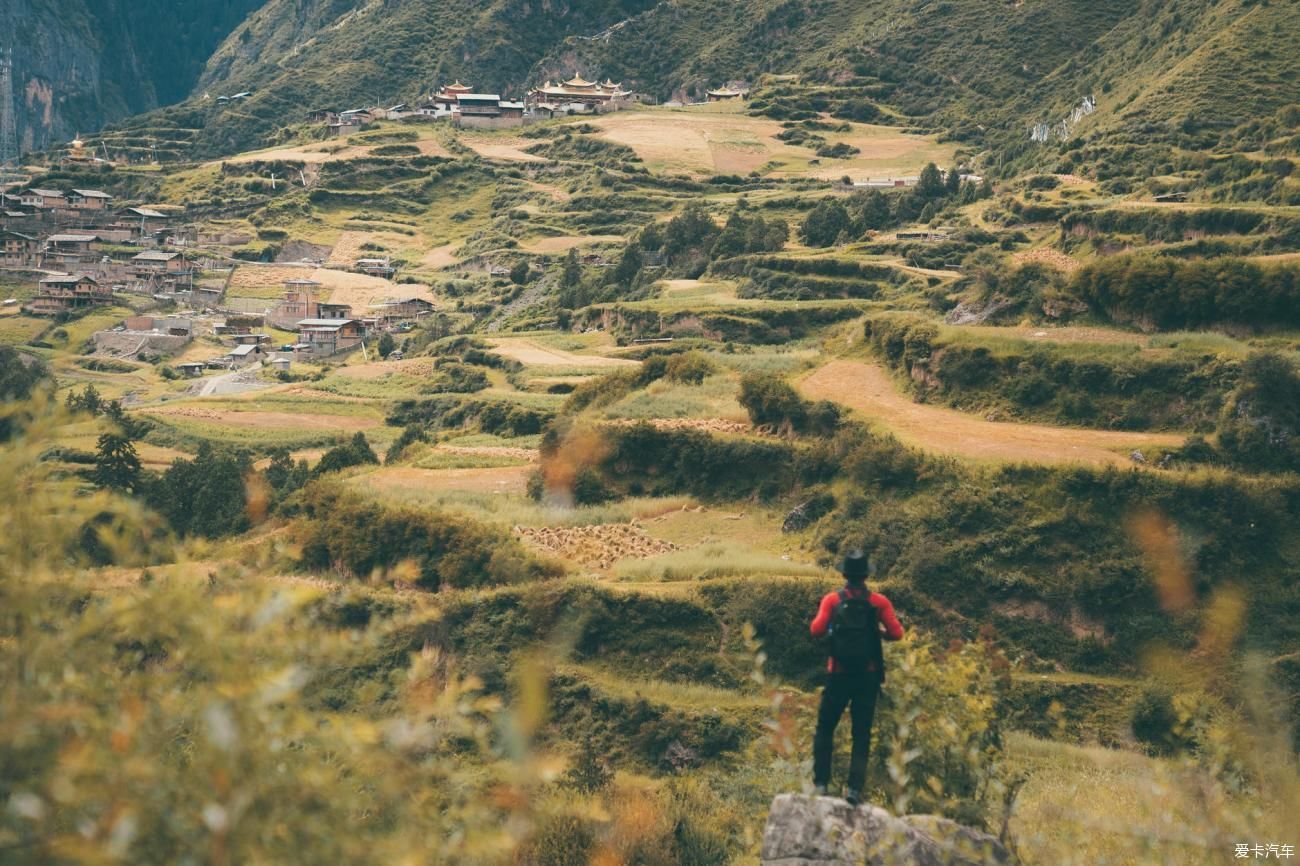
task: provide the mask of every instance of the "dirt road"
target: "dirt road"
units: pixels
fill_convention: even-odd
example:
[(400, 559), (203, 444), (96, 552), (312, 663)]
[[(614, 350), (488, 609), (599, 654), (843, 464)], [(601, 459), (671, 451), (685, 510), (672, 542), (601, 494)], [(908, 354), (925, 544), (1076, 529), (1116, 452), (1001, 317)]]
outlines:
[(1184, 438), (1178, 435), (1102, 431), (989, 421), (951, 409), (915, 403), (897, 388), (885, 370), (878, 365), (837, 359), (817, 370), (800, 383), (801, 392), (809, 398), (832, 400), (857, 411), (888, 428), (905, 442), (936, 452), (967, 458), (1005, 462), (1083, 463), (1094, 465), (1132, 466), (1128, 454), (1134, 449), (1179, 447)]

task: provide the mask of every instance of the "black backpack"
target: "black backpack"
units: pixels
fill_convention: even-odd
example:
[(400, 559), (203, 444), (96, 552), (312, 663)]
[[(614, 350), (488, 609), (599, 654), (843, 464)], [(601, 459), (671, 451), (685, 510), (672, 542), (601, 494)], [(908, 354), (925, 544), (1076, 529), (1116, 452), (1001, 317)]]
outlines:
[(869, 593), (851, 594), (846, 589), (839, 592), (840, 601), (835, 609), (830, 629), (830, 653), (838, 668), (845, 671), (863, 671), (873, 664), (876, 671), (883, 671), (883, 650), (877, 610), (870, 602)]

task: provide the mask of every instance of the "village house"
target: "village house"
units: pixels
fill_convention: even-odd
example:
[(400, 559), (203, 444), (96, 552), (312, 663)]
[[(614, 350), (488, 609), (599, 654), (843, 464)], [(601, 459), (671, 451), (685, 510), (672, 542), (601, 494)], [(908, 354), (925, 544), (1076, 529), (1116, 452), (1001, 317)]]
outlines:
[(298, 321), (317, 317), (318, 302), (315, 294), (321, 285), (318, 281), (307, 279), (290, 279), (283, 282), (285, 289), (281, 299), (269, 314), (269, 321), (282, 327), (287, 327)]
[(357, 260), (354, 265), (354, 270), (368, 275), (387, 279), (392, 277), (395, 273), (395, 268), (391, 266), (390, 260), (385, 258), (363, 258)]
[(434, 304), (422, 298), (413, 297), (402, 299), (390, 299), (372, 305), (377, 322), (382, 326), (390, 326), (396, 322), (416, 320), (431, 313), (434, 309)]
[(29, 188), (19, 192), (19, 199), (22, 205), (39, 209), (48, 209), (65, 207), (67, 202), (62, 191), (37, 188)]
[(328, 356), (355, 347), (361, 343), (365, 335), (365, 329), (361, 322), (351, 319), (313, 318), (299, 321), (297, 327), (301, 342), (309, 346), (312, 354), (319, 356)]
[(44, 277), (39, 281), (36, 295), (24, 306), (24, 310), (33, 315), (55, 315), (68, 311), (98, 304), (111, 302), (112, 298), (111, 286), (100, 284), (95, 278), (84, 275), (55, 275)]
[(34, 221), (31, 214), (20, 210), (6, 209), (0, 210), (0, 228), (9, 229), (25, 229), (33, 225)]
[(260, 345), (256, 344), (243, 344), (235, 347), (223, 357), (231, 368), (235, 368), (247, 366), (261, 361), (266, 354), (266, 350)]
[(73, 234), (62, 233), (50, 235), (47, 239), (41, 253), (41, 267), (73, 271), (94, 265), (101, 256), (95, 248), (100, 240), (95, 234)]
[(197, 378), (203, 375), (206, 368), (205, 364), (201, 362), (188, 362), (179, 364), (176, 368), (184, 378)]
[(235, 345), (264, 345), (270, 342), (270, 336), (264, 333), (258, 333), (246, 332), (232, 335)]
[(706, 98), (708, 102), (719, 102), (737, 100), (745, 100), (748, 96), (748, 89), (728, 87), (706, 90)]
[(344, 137), (361, 131), (364, 125), (371, 123), (375, 119), (370, 109), (352, 109), (339, 113), (336, 120), (329, 122), (327, 129), (331, 137)]
[(325, 302), (318, 302), (316, 306), (316, 311), (315, 318), (330, 320), (343, 320), (350, 319), (352, 315), (352, 310), (351, 305)]
[(105, 210), (114, 197), (101, 191), (95, 190), (73, 189), (66, 196), (67, 206), (74, 209), (83, 210)]
[(40, 242), (34, 237), (12, 230), (0, 230), (0, 266), (16, 268), (29, 268), (36, 267), (40, 256)]
[(169, 252), (165, 250), (147, 250), (131, 257), (131, 271), (142, 280), (147, 280), (152, 277), (173, 277), (190, 272), (190, 263), (182, 252)]
[(168, 227), (170, 220), (168, 215), (152, 209), (140, 207), (131, 207), (118, 212), (117, 226), (128, 229), (132, 237), (137, 240), (154, 236)]

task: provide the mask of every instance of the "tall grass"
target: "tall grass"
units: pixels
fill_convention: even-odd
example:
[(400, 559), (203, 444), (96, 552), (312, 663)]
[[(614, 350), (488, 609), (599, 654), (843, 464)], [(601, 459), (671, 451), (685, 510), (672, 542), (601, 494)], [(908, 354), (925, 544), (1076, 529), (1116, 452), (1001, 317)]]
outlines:
[(710, 543), (646, 559), (626, 560), (615, 566), (614, 573), (618, 579), (630, 581), (663, 581), (696, 580), (739, 575), (760, 576), (823, 576), (826, 570), (814, 565), (795, 562), (780, 556), (760, 552), (747, 545), (724, 541)]

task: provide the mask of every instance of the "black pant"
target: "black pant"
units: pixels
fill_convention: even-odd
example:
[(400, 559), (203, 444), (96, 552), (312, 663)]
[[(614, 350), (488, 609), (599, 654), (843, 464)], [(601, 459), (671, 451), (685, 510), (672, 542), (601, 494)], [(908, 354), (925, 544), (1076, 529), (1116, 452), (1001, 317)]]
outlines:
[(829, 673), (822, 694), (813, 746), (814, 785), (826, 786), (830, 783), (834, 735), (835, 730), (846, 707), (850, 709), (852, 732), (852, 749), (847, 787), (859, 792), (863, 790), (869, 754), (873, 719), (881, 682), (879, 673)]

